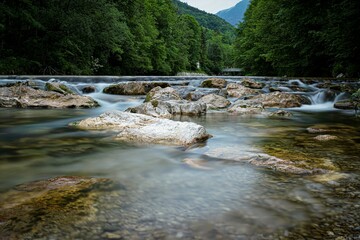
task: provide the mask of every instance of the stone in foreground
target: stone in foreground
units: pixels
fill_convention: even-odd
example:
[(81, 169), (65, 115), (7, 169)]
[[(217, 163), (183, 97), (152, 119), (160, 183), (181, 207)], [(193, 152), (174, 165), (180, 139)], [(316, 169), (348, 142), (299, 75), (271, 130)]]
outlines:
[(194, 123), (186, 122), (179, 122), (166, 119), (155, 118), (146, 115), (117, 111), (109, 112), (102, 114), (98, 117), (90, 118), (71, 124), (81, 129), (90, 130), (112, 130), (116, 132), (115, 139), (129, 142), (153, 144), (175, 145), (180, 146), (186, 146), (203, 141), (211, 137), (206, 131), (204, 127)]
[(87, 96), (81, 96), (73, 94), (62, 94), (57, 92), (40, 90), (34, 89), (30, 87), (19, 84), (9, 87), (0, 87), (0, 107), (7, 108), (92, 108), (100, 106), (96, 101), (91, 98)]
[(0, 231), (1, 239), (31, 239), (46, 238), (45, 234), (53, 233), (64, 229), (73, 227), (84, 222), (90, 222), (94, 220), (96, 216), (96, 201), (98, 197), (108, 191), (112, 191), (116, 189), (115, 185), (111, 180), (103, 178), (94, 178), (69, 176), (37, 181), (19, 185), (7, 192), (0, 194)]

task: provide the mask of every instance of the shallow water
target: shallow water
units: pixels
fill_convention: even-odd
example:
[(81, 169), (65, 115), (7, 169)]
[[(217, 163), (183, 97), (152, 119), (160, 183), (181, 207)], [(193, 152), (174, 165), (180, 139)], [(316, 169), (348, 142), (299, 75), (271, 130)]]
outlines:
[[(124, 110), (128, 107), (140, 104), (145, 97), (113, 96), (98, 92), (88, 95), (99, 101), (102, 107), (95, 109), (78, 110), (18, 109), (0, 109), (0, 192), (4, 192), (18, 184), (40, 179), (66, 175), (105, 177), (113, 179), (124, 186), (119, 195), (104, 195), (97, 204), (98, 214), (92, 223), (65, 227), (62, 231), (48, 233), (46, 228), (40, 237), (94, 239), (107, 238), (109, 233), (128, 239), (275, 239), (283, 238), (296, 239), (330, 239), (340, 237), (347, 239), (360, 239), (360, 208), (359, 204), (360, 158), (358, 153), (360, 142), (360, 122), (351, 111), (334, 110), (329, 101), (289, 110), (295, 115), (289, 119), (273, 119), (235, 116), (222, 112), (213, 112), (201, 117), (192, 118), (184, 117), (175, 120), (196, 122), (204, 126), (213, 137), (203, 144), (196, 145), (189, 149), (168, 146), (131, 144), (113, 141), (109, 133), (81, 131), (67, 126), (71, 122), (111, 110)], [(285, 149), (294, 156), (304, 155), (308, 158), (325, 158), (337, 169), (335, 174), (323, 177), (290, 175), (238, 162), (208, 156), (207, 152), (217, 148), (229, 148), (236, 153), (269, 153), (273, 148)], [(307, 133), (306, 128), (318, 124), (344, 129), (337, 135), (345, 140), (334, 143), (318, 142), (312, 139), (317, 135)], [(197, 160), (206, 170), (192, 168), (183, 161), (188, 158)], [(109, 84), (101, 83), (95, 85), (99, 91)], [(198, 80), (190, 85), (198, 87)]]

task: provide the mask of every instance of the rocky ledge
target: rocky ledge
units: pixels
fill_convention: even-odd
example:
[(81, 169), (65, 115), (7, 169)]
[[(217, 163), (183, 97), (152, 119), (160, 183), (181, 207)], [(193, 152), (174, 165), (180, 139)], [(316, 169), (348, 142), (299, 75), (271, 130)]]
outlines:
[(10, 86), (0, 87), (0, 107), (5, 108), (92, 108), (100, 106), (96, 101), (89, 97), (69, 93), (65, 91), (61, 93), (58, 91), (46, 91), (38, 89), (33, 88), (22, 84), (17, 84)]
[(129, 142), (153, 144), (175, 145), (180, 146), (185, 146), (206, 140), (211, 137), (206, 131), (204, 127), (194, 123), (186, 122), (179, 122), (166, 119), (155, 118), (150, 116), (125, 112), (116, 111), (112, 112), (109, 112), (102, 114), (98, 117), (90, 118), (77, 122), (71, 124), (71, 126), (86, 130), (113, 130), (116, 134), (115, 139)]

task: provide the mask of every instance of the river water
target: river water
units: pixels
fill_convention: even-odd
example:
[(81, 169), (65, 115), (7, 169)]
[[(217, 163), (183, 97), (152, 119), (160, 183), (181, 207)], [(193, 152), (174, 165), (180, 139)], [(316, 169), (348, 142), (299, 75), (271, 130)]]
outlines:
[[(59, 176), (86, 176), (110, 178), (123, 185), (119, 194), (105, 195), (98, 200), (96, 218), (90, 222), (66, 226), (57, 232), (48, 232), (45, 228), (39, 238), (62, 239), (272, 239), (360, 239), (360, 120), (354, 116), (353, 111), (337, 110), (333, 108), (333, 102), (347, 96), (339, 92), (329, 97), (313, 83), (306, 84), (299, 80), (284, 81), (258, 78), (267, 83), (266, 92), (270, 85), (276, 85), (284, 91), (294, 92), (290, 86), (296, 86), (312, 101), (311, 105), (286, 110), (294, 114), (290, 119), (273, 119), (258, 117), (244, 117), (221, 112), (209, 112), (206, 116), (176, 118), (181, 121), (191, 121), (203, 125), (213, 137), (206, 142), (187, 149), (180, 147), (153, 145), (139, 145), (113, 141), (107, 133), (81, 131), (68, 127), (69, 123), (111, 110), (122, 110), (142, 103), (146, 96), (123, 96), (107, 95), (100, 92), (111, 82), (98, 80), (94, 84), (87, 81), (73, 80), (66, 83), (79, 90), (83, 85), (94, 85), (98, 90), (94, 93), (88, 94), (100, 103), (102, 107), (95, 109), (68, 109), (64, 110), (42, 109), (0, 109), (0, 192), (4, 192), (18, 184)], [(237, 154), (248, 153), (272, 153), (274, 149), (284, 151), (293, 158), (301, 156), (311, 159), (323, 158), (336, 169), (333, 173), (319, 176), (300, 176), (284, 173), (239, 162), (209, 156), (205, 153), (218, 148), (229, 148)], [(342, 141), (320, 142), (314, 140), (315, 135), (308, 132), (307, 128), (318, 124), (340, 130), (335, 133)], [(200, 79), (165, 79), (160, 80), (178, 84), (190, 82), (189, 86), (199, 88)], [(199, 159), (203, 169), (191, 168), (183, 159)], [(231, 77), (228, 81), (240, 81)]]

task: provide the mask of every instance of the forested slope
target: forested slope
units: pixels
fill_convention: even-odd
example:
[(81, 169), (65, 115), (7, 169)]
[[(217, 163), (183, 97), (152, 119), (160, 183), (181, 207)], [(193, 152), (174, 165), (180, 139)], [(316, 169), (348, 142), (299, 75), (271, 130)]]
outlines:
[(281, 0), (252, 0), (249, 8), (245, 15), (245, 20), (240, 26), (236, 44), (237, 54), (237, 62), (248, 74), (259, 75), (315, 76), (336, 76), (342, 73), (349, 77), (360, 77), (360, 2), (355, 0), (302, 1), (298, 0), (291, 1)]
[(38, 1), (25, 0), (13, 1), (0, 1), (0, 74), (93, 74), (136, 75), (153, 74), (167, 75), (186, 70), (196, 70), (197, 62), (201, 64), (203, 70), (210, 72), (217, 72), (225, 64), (229, 45), (224, 45), (224, 39), (221, 33), (206, 30), (190, 15), (178, 14), (178, 10), (172, 0), (74, 0), (60, 1), (56, 0)]

